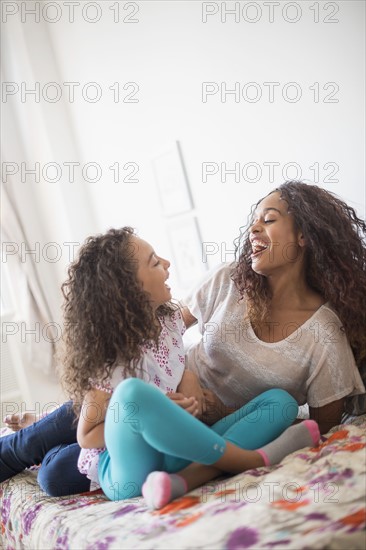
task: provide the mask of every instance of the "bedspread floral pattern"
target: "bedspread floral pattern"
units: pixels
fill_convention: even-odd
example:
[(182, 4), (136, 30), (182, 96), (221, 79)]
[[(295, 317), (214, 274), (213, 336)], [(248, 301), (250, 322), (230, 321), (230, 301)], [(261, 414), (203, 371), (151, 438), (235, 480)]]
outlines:
[(109, 502), (100, 491), (69, 497), (55, 498), (47, 497), (40, 489), (36, 481), (36, 471), (27, 471), (1, 484), (1, 537), (4, 550), (27, 549), (52, 549), (59, 550), (80, 549), (93, 550), (134, 549), (199, 549), (203, 548), (233, 550), (251, 549), (346, 549), (366, 548), (365, 471), (366, 415), (353, 423), (335, 428), (318, 448), (301, 450), (287, 457), (277, 466), (252, 470), (233, 477), (223, 478), (194, 491), (171, 503), (161, 510), (153, 512), (147, 509), (142, 497), (120, 502)]

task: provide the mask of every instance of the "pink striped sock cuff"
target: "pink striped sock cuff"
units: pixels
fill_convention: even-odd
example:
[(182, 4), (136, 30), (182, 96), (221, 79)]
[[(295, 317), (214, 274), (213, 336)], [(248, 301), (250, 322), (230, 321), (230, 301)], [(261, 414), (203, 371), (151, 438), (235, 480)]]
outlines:
[(256, 452), (260, 454), (264, 460), (265, 466), (271, 466), (270, 461), (267, 455), (263, 450), (258, 450), (257, 448)]
[(305, 420), (304, 423), (306, 426), (309, 432), (312, 439), (314, 445), (318, 445), (320, 438), (320, 432), (318, 424), (313, 420)]

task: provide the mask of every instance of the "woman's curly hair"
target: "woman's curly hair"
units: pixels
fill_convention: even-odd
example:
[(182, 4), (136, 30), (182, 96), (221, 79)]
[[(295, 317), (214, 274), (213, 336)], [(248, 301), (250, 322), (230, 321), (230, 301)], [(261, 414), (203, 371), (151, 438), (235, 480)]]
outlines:
[[(305, 262), (307, 282), (310, 287), (322, 295), (325, 301), (331, 304), (340, 318), (358, 364), (366, 358), (366, 224), (362, 219), (358, 218), (354, 209), (332, 193), (315, 185), (311, 185), (298, 181), (288, 181), (273, 190), (270, 194), (277, 191), (288, 204), (288, 212), (293, 214), (296, 228), (304, 235), (306, 249)], [(270, 308), (271, 294), (266, 277), (256, 273), (252, 268), (251, 254), (252, 250), (249, 239), (250, 229), (254, 219), (254, 212), (262, 200), (252, 207), (247, 225), (235, 241), (238, 261), (232, 276), (242, 298), (245, 297), (248, 303), (248, 315), (254, 326), (265, 320), (268, 316)]]
[(149, 298), (137, 278), (137, 261), (134, 257), (135, 246), (130, 237), (136, 234), (131, 227), (124, 227), (120, 229), (110, 229), (106, 234), (88, 237), (79, 252), (78, 257), (68, 268), (68, 279), (62, 284), (64, 319), (63, 341), (59, 356), (62, 382), (67, 392), (73, 400), (76, 414), (80, 411), (80, 406), (85, 395), (92, 387), (91, 381), (102, 381), (110, 375), (112, 369), (118, 364), (124, 367), (127, 374), (134, 376), (136, 366), (143, 353), (142, 346), (152, 342), (157, 345), (161, 327), (156, 322), (156, 316), (167, 315), (174, 311), (175, 306), (169, 302), (161, 306), (154, 312), (149, 302)]

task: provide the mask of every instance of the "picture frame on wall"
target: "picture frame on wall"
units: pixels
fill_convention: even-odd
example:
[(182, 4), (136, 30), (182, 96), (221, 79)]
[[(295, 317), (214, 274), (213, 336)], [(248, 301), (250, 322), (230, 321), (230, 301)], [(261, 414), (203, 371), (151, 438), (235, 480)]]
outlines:
[(162, 209), (163, 216), (170, 217), (189, 212), (194, 207), (180, 146), (177, 140), (166, 146), (157, 154), (152, 159), (153, 170), (157, 185)]
[(173, 259), (178, 281), (182, 288), (188, 288), (198, 281), (207, 269), (207, 263), (203, 262), (202, 243), (198, 223), (195, 217), (191, 216), (189, 217), (172, 221), (167, 224), (167, 232), (171, 247)]

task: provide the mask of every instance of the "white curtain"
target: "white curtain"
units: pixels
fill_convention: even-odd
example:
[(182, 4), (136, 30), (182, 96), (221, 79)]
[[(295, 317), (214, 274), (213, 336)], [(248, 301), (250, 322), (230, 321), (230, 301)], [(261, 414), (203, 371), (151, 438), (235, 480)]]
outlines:
[(46, 375), (52, 371), (55, 342), (59, 334), (56, 324), (52, 320), (52, 316), (36, 269), (37, 255), (26, 253), (31, 250), (33, 245), (28, 240), (15, 205), (10, 197), (9, 189), (2, 183), (1, 188), (2, 217), (1, 222), (2, 244), (2, 270), (6, 269), (11, 288), (3, 287), (2, 292), (10, 291), (11, 296), (4, 296), (4, 302), (11, 305), (16, 325), (16, 332), (21, 341), (23, 353), (27, 359), (27, 363), (42, 370)]
[[(2, 98), (2, 133), (7, 138), (2, 140), (1, 150), (3, 171), (1, 189), (2, 220), (1, 225), (3, 249), (9, 251), (5, 268), (9, 268), (11, 285), (13, 289), (17, 321), (25, 323), (20, 330), (40, 330), (40, 335), (24, 334), (26, 365), (40, 369), (45, 373), (53, 372), (54, 340), (61, 336), (61, 283), (66, 277), (66, 268), (70, 261), (70, 242), (75, 250), (87, 235), (94, 232), (94, 214), (91, 209), (87, 188), (76, 181), (72, 184), (62, 181), (56, 183), (40, 180), (29, 174), (25, 180), (21, 175), (21, 165), (31, 169), (38, 163), (42, 168), (47, 162), (81, 161), (68, 104), (64, 100), (52, 105), (43, 101), (36, 102), (31, 94), (23, 102), (19, 93)], [(61, 82), (65, 79), (62, 75), (53, 46), (49, 26), (41, 22), (22, 24), (20, 18), (12, 17), (2, 26), (2, 57), (1, 70), (3, 83), (15, 83), (15, 88), (25, 82), (27, 89), (34, 89), (36, 83)], [(54, 243), (63, 254), (57, 262), (49, 261), (42, 252), (49, 243)], [(11, 165), (15, 167), (13, 175), (5, 168)], [(25, 250), (37, 250), (36, 255), (30, 253), (24, 254)], [(17, 254), (10, 254), (11, 246), (11, 242)]]

